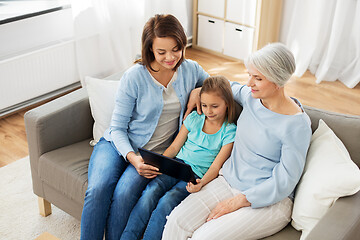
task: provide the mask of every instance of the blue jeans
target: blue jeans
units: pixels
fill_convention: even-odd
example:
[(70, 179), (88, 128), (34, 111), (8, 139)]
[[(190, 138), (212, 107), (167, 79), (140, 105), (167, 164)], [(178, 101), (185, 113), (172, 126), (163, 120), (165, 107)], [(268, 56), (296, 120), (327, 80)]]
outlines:
[(187, 183), (176, 179), (166, 175), (162, 174), (150, 182), (144, 191), (141, 197), (131, 213), (126, 227), (121, 237), (121, 240), (140, 239), (144, 232), (143, 240), (149, 239), (160, 240), (162, 235), (163, 230), (166, 223), (166, 218), (175, 207), (189, 194), (186, 189)]
[(112, 143), (107, 141), (103, 137), (95, 146), (90, 159), (88, 173), (88, 187), (85, 196), (84, 204), (81, 221), (81, 240), (95, 239), (103, 240), (104, 230), (106, 239), (119, 239), (126, 225), (128, 217), (132, 209), (141, 195), (149, 180), (139, 175), (134, 167), (126, 162), (123, 157), (121, 157)]

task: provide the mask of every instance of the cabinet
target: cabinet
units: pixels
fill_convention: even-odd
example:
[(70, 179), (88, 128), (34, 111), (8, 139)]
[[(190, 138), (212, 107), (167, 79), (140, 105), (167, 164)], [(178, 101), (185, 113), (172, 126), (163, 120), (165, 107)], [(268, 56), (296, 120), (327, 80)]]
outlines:
[(262, 47), (268, 43), (278, 41), (279, 30), (281, 15), (282, 0), (194, 0), (193, 29), (193, 38), (192, 47), (200, 49), (230, 58), (236, 59), (241, 61), (245, 60), (250, 53)]

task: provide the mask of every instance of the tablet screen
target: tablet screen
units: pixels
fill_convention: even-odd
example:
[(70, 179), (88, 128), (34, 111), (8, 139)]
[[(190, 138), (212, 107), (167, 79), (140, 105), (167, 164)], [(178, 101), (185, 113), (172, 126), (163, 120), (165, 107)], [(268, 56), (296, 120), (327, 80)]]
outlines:
[(139, 152), (142, 157), (143, 158), (145, 163), (154, 166), (158, 168), (161, 173), (171, 176), (184, 181), (187, 182), (191, 182), (195, 184), (196, 184), (195, 174), (193, 172), (190, 165), (187, 164), (183, 162), (165, 156), (142, 148), (139, 148)]

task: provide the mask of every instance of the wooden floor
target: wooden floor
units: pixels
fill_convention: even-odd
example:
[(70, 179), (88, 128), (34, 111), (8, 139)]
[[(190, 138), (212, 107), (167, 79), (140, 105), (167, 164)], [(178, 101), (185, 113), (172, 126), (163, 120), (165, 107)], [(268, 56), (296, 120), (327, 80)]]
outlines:
[[(323, 82), (319, 84), (315, 84), (315, 77), (307, 71), (302, 78), (293, 77), (286, 86), (286, 90), (287, 94), (296, 98), (302, 102), (302, 104), (324, 109), (331, 111), (348, 114), (360, 115), (360, 84), (351, 90), (338, 81), (334, 82)], [(0, 120), (0, 167), (4, 166), (28, 155), (28, 149), (23, 117), (27, 109), (1, 119)], [(246, 83), (248, 75), (244, 66), (242, 63), (230, 60), (191, 48), (186, 50), (186, 57), (196, 61), (211, 75), (223, 75), (231, 80), (242, 83)]]

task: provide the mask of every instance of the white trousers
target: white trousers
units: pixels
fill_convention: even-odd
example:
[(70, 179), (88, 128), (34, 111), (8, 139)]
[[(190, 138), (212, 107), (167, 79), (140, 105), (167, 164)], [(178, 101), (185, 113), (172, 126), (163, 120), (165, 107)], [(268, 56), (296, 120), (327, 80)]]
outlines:
[(201, 191), (190, 195), (179, 205), (173, 210), (167, 220), (162, 239), (165, 240), (173, 240), (177, 239), (185, 240), (189, 239), (194, 240), (220, 240), (251, 239), (259, 239), (273, 234), (279, 231), (287, 225), (291, 219), (291, 215), (293, 203), (288, 197), (273, 205), (263, 208), (253, 209), (250, 207), (244, 207), (238, 210), (207, 222), (205, 222), (212, 209), (220, 202), (237, 195), (238, 191), (231, 188), (222, 175), (207, 184)]

